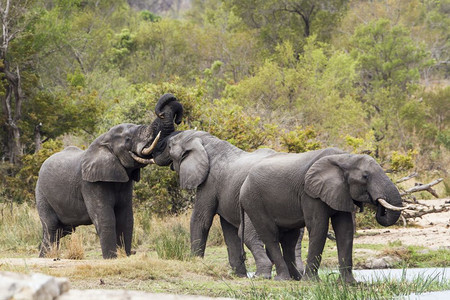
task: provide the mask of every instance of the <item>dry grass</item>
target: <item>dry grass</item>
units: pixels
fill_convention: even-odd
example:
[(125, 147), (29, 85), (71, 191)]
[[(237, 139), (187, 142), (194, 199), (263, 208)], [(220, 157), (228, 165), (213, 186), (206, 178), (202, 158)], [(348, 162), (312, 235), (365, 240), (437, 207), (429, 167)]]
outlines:
[(83, 233), (81, 232), (73, 232), (72, 234), (65, 239), (65, 243), (62, 244), (65, 249), (64, 257), (68, 259), (79, 260), (81, 260), (85, 258), (85, 251), (84, 246)]
[[(51, 257), (63, 259), (37, 259), (41, 232), (40, 222), (34, 207), (27, 205), (14, 205), (12, 214), (4, 210), (0, 227), (0, 252), (2, 257), (19, 257), (0, 260), (0, 270), (29, 273), (38, 272), (60, 277), (68, 277), (73, 288), (117, 289), (118, 288), (169, 293), (257, 299), (275, 298), (282, 299), (294, 299), (300, 297), (314, 298), (316, 294), (329, 293), (334, 296), (335, 291), (343, 288), (328, 280), (333, 276), (324, 277), (325, 284), (302, 282), (278, 282), (266, 280), (236, 278), (231, 273), (218, 219), (214, 221), (204, 259), (192, 258), (186, 261), (160, 258), (156, 252), (157, 242), (161, 235), (173, 233), (177, 230), (188, 233), (190, 214), (159, 219), (151, 217), (143, 211), (135, 210), (135, 236), (132, 249), (137, 251), (136, 255), (126, 257), (123, 250), (119, 250), (119, 258), (112, 260), (102, 260), (100, 246), (94, 226), (78, 227), (76, 232), (62, 239), (61, 248)], [(423, 286), (406, 283), (389, 283), (392, 291), (386, 294), (386, 298), (401, 293), (405, 294), (409, 291), (423, 290)], [(345, 291), (342, 299), (358, 295), (365, 295), (370, 298), (378, 292), (379, 284), (373, 284), (374, 288), (358, 286)], [(323, 263), (333, 268), (336, 264), (335, 242), (327, 242)], [(249, 271), (255, 271), (254, 261), (248, 251), (247, 267)], [(388, 245), (397, 255), (405, 255), (397, 244)], [(435, 289), (448, 289), (448, 283), (436, 283)], [(305, 241), (303, 250), (305, 257), (307, 244)], [(432, 286), (425, 281), (428, 290)]]

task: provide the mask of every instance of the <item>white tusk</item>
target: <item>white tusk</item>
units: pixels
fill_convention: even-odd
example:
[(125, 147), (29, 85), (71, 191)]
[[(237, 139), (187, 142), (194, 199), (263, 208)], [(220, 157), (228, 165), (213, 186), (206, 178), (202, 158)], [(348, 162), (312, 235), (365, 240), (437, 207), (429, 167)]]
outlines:
[(162, 131), (160, 131), (153, 142), (149, 147), (142, 149), (141, 153), (143, 154), (141, 155), (147, 155), (151, 154), (159, 140), (161, 132)]
[(138, 156), (134, 153), (131, 151), (129, 151), (129, 152), (133, 159), (139, 163), (148, 165), (149, 164), (155, 164), (155, 162), (153, 158), (149, 159), (145, 159)]
[(402, 211), (408, 208), (408, 206), (402, 207), (397, 207), (390, 204), (385, 200), (381, 198), (377, 199), (377, 200), (381, 205), (387, 209), (394, 211)]

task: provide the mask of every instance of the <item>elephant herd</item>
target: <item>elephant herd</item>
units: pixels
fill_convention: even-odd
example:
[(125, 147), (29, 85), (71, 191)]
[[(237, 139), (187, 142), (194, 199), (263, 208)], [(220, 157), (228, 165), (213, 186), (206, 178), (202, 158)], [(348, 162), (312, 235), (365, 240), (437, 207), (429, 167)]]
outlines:
[[(327, 235), (330, 220), (336, 236), (340, 275), (345, 282), (355, 282), (352, 272), (353, 227), (352, 214), (356, 205), (362, 207), (363, 203), (371, 203), (377, 207), (376, 219), (382, 226), (390, 226), (398, 220), (403, 202), (397, 189), (374, 159), (366, 155), (349, 154), (337, 148), (329, 148), (297, 154), (276, 152), (269, 149), (259, 149), (253, 152), (246, 152), (206, 132), (197, 130), (175, 131), (175, 125), (182, 121), (183, 107), (172, 94), (165, 94), (159, 100), (155, 109), (157, 117), (151, 125), (120, 124), (101, 135), (84, 151), (72, 146), (48, 158), (41, 167), (36, 188), (36, 205), (43, 228), (40, 256), (44, 257), (54, 243), (59, 244), (60, 238), (72, 232), (77, 226), (94, 224), (100, 240), (103, 258), (117, 257), (117, 247), (123, 247), (130, 256), (133, 225), (132, 198), (133, 181), (139, 181), (141, 168), (154, 163), (160, 166), (169, 166), (178, 173), (181, 189), (196, 189), (196, 197), (190, 223), (191, 253), (200, 257), (204, 256), (208, 233), (215, 215), (219, 215), (231, 267), (236, 275), (243, 277), (247, 276), (243, 243), (249, 248), (256, 261), (256, 276), (271, 278), (273, 264), (276, 269), (276, 279), (318, 279), (318, 270)], [(299, 268), (298, 239), (306, 226), (309, 237), (308, 255), (305, 268)]]

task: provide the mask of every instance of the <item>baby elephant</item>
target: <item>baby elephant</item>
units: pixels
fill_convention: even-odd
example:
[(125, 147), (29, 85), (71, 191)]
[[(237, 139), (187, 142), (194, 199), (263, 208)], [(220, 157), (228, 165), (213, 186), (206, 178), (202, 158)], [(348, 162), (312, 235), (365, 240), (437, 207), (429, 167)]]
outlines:
[(53, 155), (46, 160), (41, 167), (36, 188), (36, 204), (43, 228), (43, 238), (39, 257), (44, 257), (53, 243), (59, 244), (60, 238), (72, 232), (77, 226), (94, 224), (100, 239), (103, 258), (113, 258), (117, 256), (117, 246), (124, 247), (126, 253), (130, 256), (133, 226), (132, 195), (133, 180), (140, 181), (140, 169), (149, 164), (154, 163), (151, 154), (157, 143), (159, 138), (150, 126), (143, 126), (131, 124), (122, 124), (114, 127), (97, 138), (86, 151), (73, 146)]

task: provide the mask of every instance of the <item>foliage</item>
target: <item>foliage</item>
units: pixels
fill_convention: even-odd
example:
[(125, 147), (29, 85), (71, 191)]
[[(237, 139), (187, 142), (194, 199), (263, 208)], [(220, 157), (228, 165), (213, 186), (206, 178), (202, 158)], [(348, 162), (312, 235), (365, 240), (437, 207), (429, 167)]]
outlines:
[(57, 152), (62, 150), (62, 143), (59, 141), (50, 140), (43, 144), (42, 149), (36, 153), (22, 156), (22, 164), (19, 166), (15, 166), (15, 170), (12, 172), (13, 176), (5, 174), (5, 182), (4, 184), (6, 197), (16, 202), (34, 202), (35, 187), (38, 177), (38, 173), (41, 165), (48, 157)]
[(320, 149), (321, 145), (319, 141), (315, 140), (316, 136), (315, 132), (312, 128), (308, 128), (304, 129), (300, 126), (298, 126), (293, 130), (282, 134), (281, 138), (281, 142), (284, 147), (287, 148), (288, 152), (299, 153), (314, 150)]
[(376, 150), (374, 146), (375, 138), (373, 130), (372, 130), (368, 132), (367, 132), (365, 136), (362, 138), (354, 137), (350, 135), (346, 135), (344, 138), (346, 143), (346, 145), (350, 147), (352, 153), (372, 153)]
[(199, 129), (204, 130), (221, 139), (225, 140), (239, 148), (248, 151), (252, 149), (256, 149), (266, 144), (275, 134), (276, 128), (270, 124), (262, 124), (260, 116), (249, 115), (242, 106), (233, 103), (232, 99), (228, 99), (215, 100), (211, 103), (207, 103), (202, 109), (202, 114), (198, 121)]
[[(205, 130), (247, 151), (266, 146), (279, 151), (303, 151), (320, 147), (337, 146), (356, 153), (370, 153), (381, 161), (389, 161), (391, 152), (406, 153), (410, 150), (418, 152), (415, 168), (443, 169), (450, 150), (448, 64), (450, 50), (448, 1), (427, 0), (345, 1), (246, 1), (194, 0), (189, 11), (184, 11), (180, 1), (168, 1), (175, 6), (168, 8), (161, 0), (149, 5), (140, 0), (12, 1), (8, 30), (0, 32), (1, 38), (11, 38), (0, 66), (1, 125), (0, 135), (1, 177), (0, 190), (16, 201), (31, 200), (31, 188), (18, 172), (29, 163), (10, 165), (11, 147), (17, 144), (17, 153), (31, 154), (49, 139), (72, 144), (85, 144), (118, 123), (126, 122), (148, 124), (155, 118), (153, 112), (156, 101), (164, 93), (173, 92), (183, 103), (186, 112), (179, 130), (192, 129)], [(141, 182), (136, 185), (136, 200), (157, 214), (181, 212), (191, 205), (192, 195), (178, 190), (176, 176), (167, 168), (152, 168), (143, 169)], [(8, 89), (17, 85), (12, 74), (19, 75), (23, 102), (10, 102), (13, 114), (7, 114)]]
[(405, 155), (400, 153), (396, 151), (392, 152), (391, 161), (391, 169), (394, 171), (398, 171), (409, 170), (413, 168), (414, 166), (414, 158), (417, 154), (417, 152), (411, 150)]

